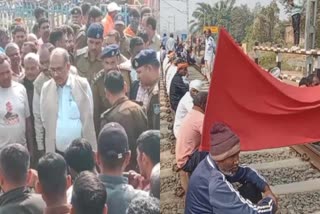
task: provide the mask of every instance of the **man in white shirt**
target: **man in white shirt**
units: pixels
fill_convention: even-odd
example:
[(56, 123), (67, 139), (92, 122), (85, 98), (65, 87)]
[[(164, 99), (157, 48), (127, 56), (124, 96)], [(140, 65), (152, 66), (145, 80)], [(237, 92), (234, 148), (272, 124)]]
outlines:
[(12, 72), (9, 58), (5, 54), (0, 54), (0, 150), (5, 146), (9, 144), (18, 143), (27, 147), (31, 153), (33, 150), (32, 145), (33, 147), (32, 124), (29, 107), (28, 99), (25, 87), (21, 84), (14, 81), (12, 81)]
[(175, 116), (174, 125), (174, 129), (173, 129), (175, 137), (177, 137), (180, 126), (183, 120), (189, 111), (192, 109), (193, 105), (193, 101), (194, 97), (198, 94), (202, 87), (202, 81), (200, 80), (194, 80), (190, 82), (189, 91), (183, 96), (178, 105), (177, 110)]
[(206, 69), (206, 75), (209, 82), (211, 79), (211, 75), (213, 67), (214, 60), (215, 54), (216, 43), (211, 35), (211, 30), (209, 29), (206, 34), (205, 47), (205, 53), (204, 57)]
[(168, 39), (166, 43), (166, 52), (169, 53), (169, 51), (175, 51), (175, 47), (176, 41), (175, 41), (173, 33), (170, 33), (170, 37)]

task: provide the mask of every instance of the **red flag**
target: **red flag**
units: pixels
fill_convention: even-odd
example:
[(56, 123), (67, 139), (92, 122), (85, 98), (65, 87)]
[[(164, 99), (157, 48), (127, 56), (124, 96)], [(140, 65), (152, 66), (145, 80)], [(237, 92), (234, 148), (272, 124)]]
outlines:
[(320, 124), (320, 87), (304, 88), (295, 87), (282, 82), (272, 76), (253, 62), (239, 47), (223, 28), (220, 32), (214, 68), (213, 77), (210, 87), (208, 101), (205, 115), (203, 135), (200, 150), (208, 151), (210, 148), (210, 130), (215, 122), (222, 122), (226, 124), (240, 137), (242, 150), (256, 150), (270, 148), (282, 147), (292, 145), (313, 142), (320, 140), (320, 130), (317, 129)]

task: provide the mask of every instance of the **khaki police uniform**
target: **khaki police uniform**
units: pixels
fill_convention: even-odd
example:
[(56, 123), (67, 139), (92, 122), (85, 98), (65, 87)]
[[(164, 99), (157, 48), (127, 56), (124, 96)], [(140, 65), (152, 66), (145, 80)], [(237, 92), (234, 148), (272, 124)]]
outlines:
[[(101, 69), (95, 77), (93, 82), (92, 83), (92, 88), (94, 104), (94, 121), (95, 123), (96, 133), (99, 133), (100, 129), (100, 117), (102, 113), (111, 107), (109, 102), (106, 97), (105, 92), (105, 86), (104, 81), (106, 72), (109, 72), (102, 69)], [(119, 63), (120, 64), (128, 59), (121, 55), (119, 50), (119, 46), (115, 44), (111, 44), (113, 45), (109, 45), (104, 48), (101, 54), (101, 60), (106, 59), (104, 58), (118, 57), (118, 61)], [(122, 73), (122, 75), (128, 87), (127, 95), (131, 94), (130, 93), (131, 81), (130, 70), (124, 68), (120, 68), (120, 66), (118, 65), (116, 69), (117, 70)]]
[(130, 40), (125, 36), (121, 38), (120, 39), (120, 50), (121, 54), (125, 56), (128, 60), (131, 56), (129, 49), (129, 46)]
[(76, 51), (83, 48), (87, 46), (86, 28), (86, 26), (82, 26), (77, 34), (75, 41), (75, 49)]
[[(102, 69), (96, 76), (94, 79), (92, 86), (93, 99), (94, 103), (94, 119), (96, 131), (96, 133), (99, 133), (100, 129), (100, 118), (101, 114), (111, 107), (110, 103), (107, 99), (105, 93), (105, 86), (104, 81), (106, 72)], [(124, 69), (119, 69), (121, 68), (117, 69), (122, 73), (124, 80), (126, 83), (128, 87), (127, 95), (131, 94), (130, 93), (131, 81), (130, 70)]]
[(76, 66), (78, 70), (78, 74), (82, 77), (88, 78), (87, 79), (90, 84), (90, 86), (93, 82), (93, 80), (99, 71), (101, 71), (103, 68), (102, 60), (99, 57), (92, 61), (91, 59), (90, 61), (88, 47), (84, 47), (86, 48), (81, 49), (76, 52), (75, 66)]
[(136, 170), (137, 164), (136, 159), (137, 155), (136, 150), (136, 141), (143, 132), (147, 130), (147, 119), (146, 115), (141, 106), (140, 106), (132, 101), (130, 101), (127, 97), (123, 97), (118, 100), (115, 104), (101, 115), (101, 128), (106, 124), (110, 122), (117, 122), (124, 127), (128, 137), (129, 146), (131, 151), (131, 160), (127, 170)]
[[(99, 71), (103, 69), (103, 67), (100, 56), (97, 56), (94, 60), (90, 59), (89, 55), (89, 51), (88, 47), (85, 47), (77, 51), (76, 54), (75, 64), (78, 70), (79, 75), (82, 77), (88, 78), (87, 79), (91, 86), (92, 85), (94, 77)], [(96, 39), (103, 40), (103, 27), (101, 24), (97, 23), (92, 23), (89, 27), (87, 31), (87, 37), (89, 38)]]

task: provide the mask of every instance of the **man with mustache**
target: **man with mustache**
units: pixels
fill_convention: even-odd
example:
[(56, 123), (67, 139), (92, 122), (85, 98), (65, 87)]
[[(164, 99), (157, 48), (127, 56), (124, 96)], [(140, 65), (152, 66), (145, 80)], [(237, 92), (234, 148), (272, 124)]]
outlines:
[(92, 23), (88, 29), (87, 34), (87, 42), (88, 46), (82, 49), (81, 49), (76, 52), (75, 65), (77, 67), (79, 75), (86, 78), (91, 85), (95, 76), (99, 71), (103, 69), (103, 66), (102, 61), (100, 57), (102, 51), (103, 37), (103, 26), (99, 23)]
[(46, 82), (41, 90), (40, 101), (40, 110), (41, 120), (45, 129), (45, 149), (46, 153), (51, 152), (56, 152), (63, 155), (68, 147), (74, 139), (85, 137), (91, 144), (94, 151), (96, 151), (96, 137), (93, 120), (93, 104), (91, 88), (87, 80), (77, 75), (70, 73), (70, 61), (68, 52), (64, 49), (60, 48), (55, 48), (50, 57), (49, 69), (52, 79)]
[(104, 80), (106, 75), (109, 71), (114, 70), (118, 71), (122, 74), (125, 81), (127, 85), (127, 94), (129, 94), (130, 90), (131, 83), (130, 70), (121, 68), (119, 65), (123, 62), (118, 45), (113, 44), (105, 47), (101, 53), (101, 57), (103, 68), (95, 77), (93, 81), (92, 87), (94, 104), (94, 118), (97, 135), (100, 129), (100, 123), (101, 123), (100, 119), (101, 114), (111, 107), (113, 106), (110, 103), (106, 98), (105, 93), (105, 87)]
[[(210, 131), (211, 137), (211, 147), (208, 156), (202, 160), (193, 173), (190, 179), (186, 200), (185, 214), (198, 213), (218, 213), (231, 214), (235, 213), (240, 214), (257, 214), (255, 213), (271, 214), (275, 213), (277, 204), (276, 198), (264, 178), (255, 171), (249, 167), (239, 165), (240, 140), (236, 134), (227, 126), (221, 123), (216, 123)], [(237, 190), (231, 185), (237, 181), (243, 185)], [(262, 199), (261, 193), (265, 193)]]
[(49, 42), (49, 38), (51, 30), (50, 29), (50, 24), (48, 19), (46, 18), (41, 18), (38, 23), (39, 28), (39, 32), (40, 38), (38, 42), (39, 45), (41, 46), (41, 45)]

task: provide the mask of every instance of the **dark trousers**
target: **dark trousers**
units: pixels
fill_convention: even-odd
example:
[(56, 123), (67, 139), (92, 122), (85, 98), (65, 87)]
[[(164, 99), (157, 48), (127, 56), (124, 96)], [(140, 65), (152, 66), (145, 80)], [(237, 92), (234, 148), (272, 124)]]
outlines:
[(201, 152), (197, 150), (189, 157), (189, 158), (185, 165), (182, 168), (183, 171), (187, 172), (191, 175), (197, 166), (208, 154), (208, 152)]
[(250, 200), (252, 203), (256, 204), (262, 199), (262, 195), (259, 189), (252, 184), (250, 183), (246, 183), (242, 185), (238, 190), (241, 196), (246, 199)]
[(301, 16), (299, 13), (292, 16), (292, 24), (294, 32), (294, 45), (298, 46), (299, 45), (300, 37), (300, 24)]

